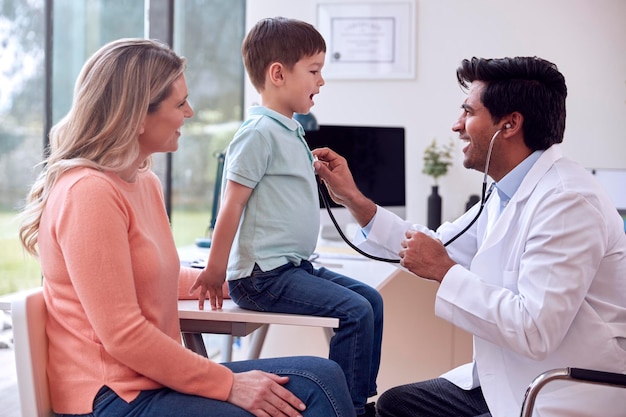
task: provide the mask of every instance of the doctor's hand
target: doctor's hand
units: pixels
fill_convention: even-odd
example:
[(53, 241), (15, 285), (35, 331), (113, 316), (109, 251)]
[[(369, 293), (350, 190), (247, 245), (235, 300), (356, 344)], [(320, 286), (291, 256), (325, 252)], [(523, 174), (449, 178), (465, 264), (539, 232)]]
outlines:
[(343, 205), (350, 204), (351, 196), (360, 193), (355, 183), (345, 158), (328, 148), (319, 148), (311, 151), (317, 159), (314, 163), (315, 170), (318, 175), (326, 184), (330, 195), (335, 203)]
[(314, 163), (314, 168), (319, 177), (323, 180), (333, 201), (349, 209), (352, 215), (362, 228), (367, 225), (376, 213), (377, 207), (372, 201), (361, 193), (354, 180), (345, 158), (328, 148), (313, 149), (312, 153), (317, 159)]
[(400, 264), (413, 273), (423, 278), (436, 281), (441, 282), (450, 268), (456, 264), (448, 255), (447, 251), (440, 240), (432, 238), (421, 232), (410, 230), (406, 232), (406, 237), (401, 243), (402, 250), (398, 253), (401, 259)]
[(211, 308), (213, 310), (221, 310), (223, 305), (224, 293), (228, 294), (227, 286), (225, 288), (225, 272), (213, 271), (208, 263), (207, 266), (201, 271), (194, 284), (189, 291), (190, 295), (199, 289), (199, 293), (198, 297), (199, 301), (199, 309), (203, 311), (205, 302), (208, 292)]

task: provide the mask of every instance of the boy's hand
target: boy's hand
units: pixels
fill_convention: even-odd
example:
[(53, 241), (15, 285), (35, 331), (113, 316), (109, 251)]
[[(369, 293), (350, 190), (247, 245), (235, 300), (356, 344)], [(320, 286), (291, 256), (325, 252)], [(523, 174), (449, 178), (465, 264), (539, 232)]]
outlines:
[(198, 296), (199, 300), (199, 309), (203, 310), (207, 292), (208, 292), (212, 311), (213, 310), (221, 310), (222, 308), (224, 295), (223, 295), (225, 279), (225, 273), (212, 273), (207, 265), (197, 278), (194, 284), (190, 289), (190, 294), (194, 292), (198, 289), (201, 289)]

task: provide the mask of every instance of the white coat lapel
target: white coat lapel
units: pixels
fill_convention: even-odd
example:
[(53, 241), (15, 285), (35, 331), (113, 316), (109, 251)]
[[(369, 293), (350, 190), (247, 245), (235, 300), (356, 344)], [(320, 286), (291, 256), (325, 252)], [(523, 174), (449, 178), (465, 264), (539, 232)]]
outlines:
[(488, 250), (493, 247), (501, 244), (504, 238), (512, 234), (516, 233), (515, 226), (521, 213), (525, 206), (529, 197), (541, 179), (545, 174), (562, 155), (561, 151), (558, 145), (554, 145), (542, 154), (523, 180), (519, 188), (512, 197), (505, 209), (497, 216), (499, 208), (499, 199), (496, 193), (488, 204), (488, 213), (495, 213), (491, 216), (496, 220), (487, 219), (488, 223), (483, 243), (479, 248), (478, 253)]

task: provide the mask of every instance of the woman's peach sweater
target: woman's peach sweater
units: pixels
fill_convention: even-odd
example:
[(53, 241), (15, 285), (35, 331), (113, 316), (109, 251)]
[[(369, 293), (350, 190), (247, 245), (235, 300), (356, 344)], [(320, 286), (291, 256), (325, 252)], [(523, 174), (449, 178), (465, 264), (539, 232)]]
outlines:
[(127, 183), (112, 173), (105, 173), (89, 168), (74, 168), (61, 176), (51, 191), (41, 219), (38, 241), (45, 299), (48, 311), (47, 333), (49, 340), (48, 376), (53, 409), (58, 413), (83, 414), (92, 412), (92, 402), (100, 387), (107, 385), (126, 401), (134, 400), (140, 391), (167, 387), (182, 392), (222, 400), (228, 399), (234, 378), (230, 370), (187, 349), (182, 345), (178, 317), (177, 298), (185, 298), (199, 271), (181, 267), (165, 210), (160, 182), (153, 172), (140, 173), (134, 183)]

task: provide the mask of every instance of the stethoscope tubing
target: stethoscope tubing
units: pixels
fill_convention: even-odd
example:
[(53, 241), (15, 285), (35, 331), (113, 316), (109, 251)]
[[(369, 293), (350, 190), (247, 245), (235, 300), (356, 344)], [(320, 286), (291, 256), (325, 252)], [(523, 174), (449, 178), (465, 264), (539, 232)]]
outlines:
[[(490, 141), (486, 161), (482, 185), (480, 205), (479, 209), (477, 213), (467, 226), (454, 236), (443, 244), (444, 247), (447, 247), (470, 229), (480, 216), (492, 192), (491, 188), (487, 194), (487, 182), (488, 172), (494, 141), (501, 131), (501, 128), (495, 132)], [(322, 181), (318, 181), (318, 190), (321, 198), (332, 222), (343, 241), (358, 253), (370, 259), (383, 262), (392, 263), (400, 263), (400, 259), (396, 259), (380, 257), (370, 254), (362, 250), (355, 245), (346, 237), (334, 216), (332, 212), (325, 192), (322, 186)]]

